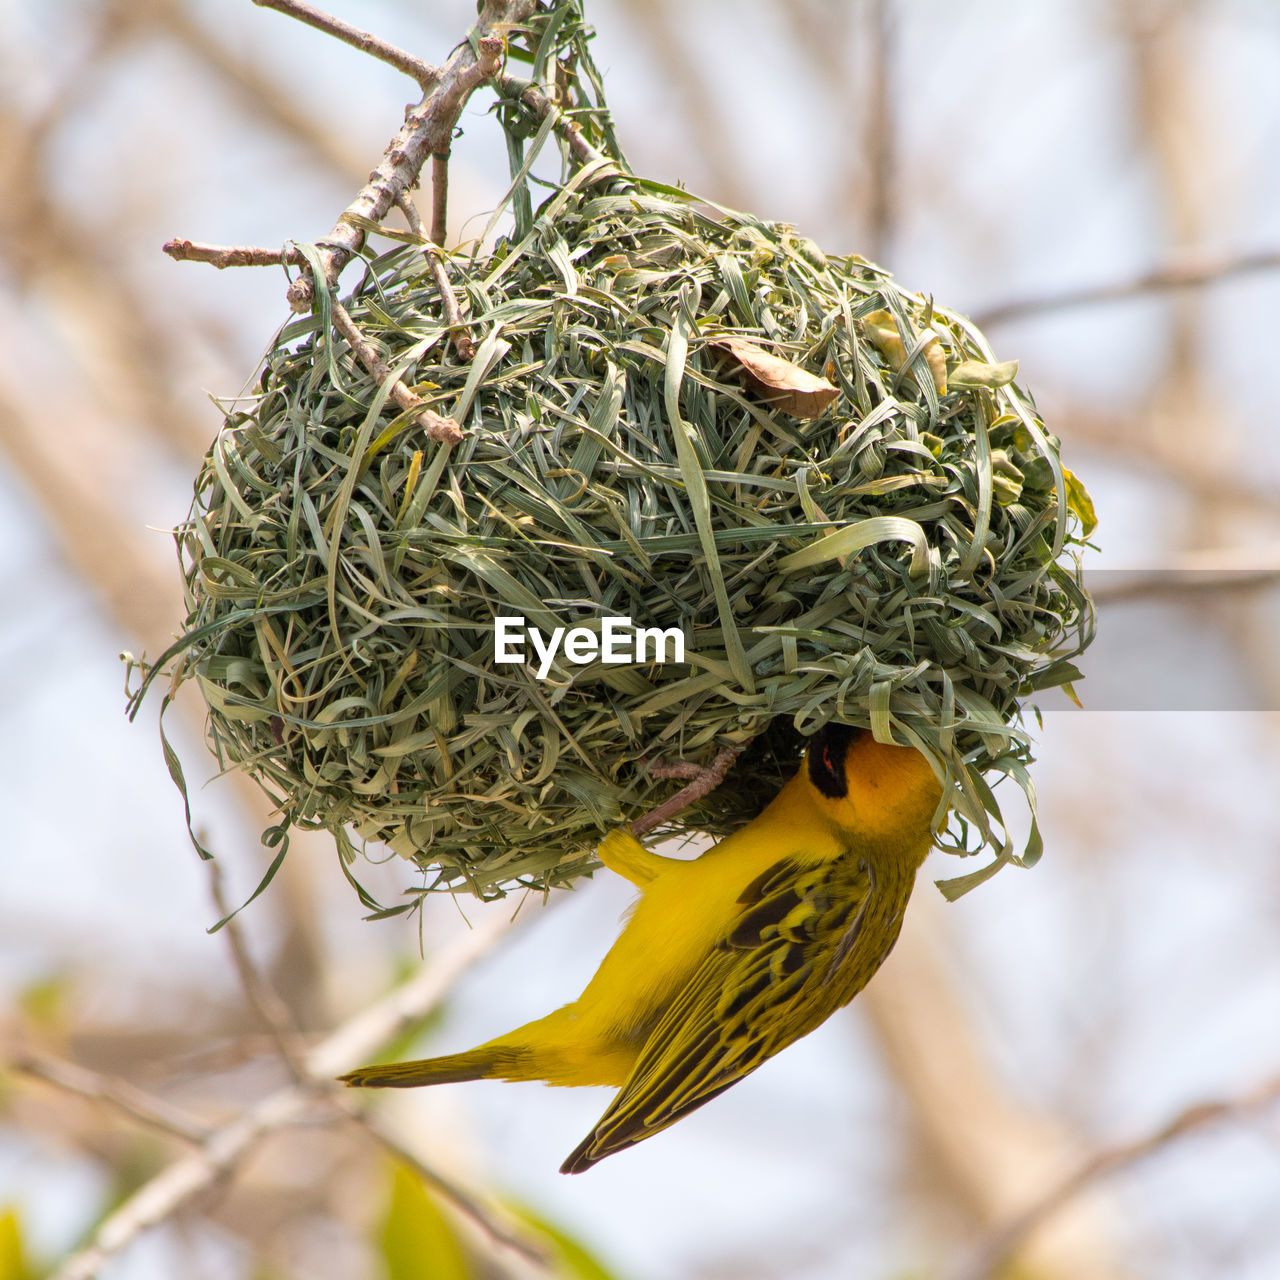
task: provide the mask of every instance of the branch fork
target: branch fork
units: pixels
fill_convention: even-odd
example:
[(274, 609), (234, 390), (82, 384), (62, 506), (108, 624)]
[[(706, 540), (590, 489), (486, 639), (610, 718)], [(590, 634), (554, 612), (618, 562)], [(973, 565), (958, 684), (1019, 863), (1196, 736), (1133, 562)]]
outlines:
[[(369, 181), (338, 219), (318, 249), (325, 285), (331, 292), (341, 271), (362, 246), (366, 235), (359, 222), (381, 222), (391, 208), (416, 185), (428, 156), (448, 155), (454, 127), (468, 98), (481, 84), (499, 75), (505, 51), (505, 39), (487, 31), (478, 38), (474, 55), (469, 42), (464, 42), (441, 70), (431, 92), (407, 114), (405, 122), (385, 150), (383, 159), (370, 175)], [(286, 294), (294, 312), (306, 313), (315, 301), (315, 282), (309, 273), (295, 280)], [(491, 2), (485, 9), (519, 10), (521, 18), (533, 9), (535, 0), (509, 0), (505, 5)], [(479, 28), (487, 26), (483, 17)]]
[[(422, 224), (408, 198), (428, 158), (433, 160), (432, 250), (428, 254), (454, 349), (463, 361), (473, 358), (474, 346), (439, 254), (447, 221), (447, 163), (453, 131), (466, 101), (478, 86), (498, 79), (505, 61), (506, 44), (501, 29), (524, 20), (535, 9), (537, 0), (486, 0), (473, 42), (464, 40), (441, 69), (311, 6), (306, 0), (253, 0), (257, 5), (289, 15), (384, 61), (411, 76), (424, 91), (423, 101), (410, 109), (369, 180), (315, 248), (319, 269), (305, 270), (290, 285), (286, 296), (293, 311), (306, 314), (314, 307), (318, 285), (330, 294), (334, 323), (362, 363), (382, 385), (392, 376), (388, 367), (334, 295), (339, 274), (364, 245), (368, 223), (380, 223), (393, 206), (401, 208), (419, 236)], [(177, 238), (165, 243), (164, 252), (176, 260), (201, 261), (222, 269), (233, 266), (310, 265), (307, 257), (294, 247), (279, 250), (242, 246), (212, 246)], [(431, 440), (451, 446), (462, 439), (460, 424), (437, 413), (399, 378), (389, 392), (395, 403), (418, 422)]]
[(131, 1119), (174, 1136), (194, 1149), (172, 1161), (114, 1208), (98, 1226), (91, 1240), (61, 1263), (52, 1280), (91, 1280), (147, 1230), (170, 1220), (222, 1178), (231, 1175), (270, 1136), (321, 1111), (356, 1122), (388, 1150), (408, 1164), (496, 1247), (519, 1254), (542, 1275), (550, 1273), (541, 1241), (503, 1220), (483, 1201), (412, 1150), (375, 1116), (365, 1116), (332, 1077), (370, 1056), (438, 1005), (463, 972), (493, 948), (511, 927), (511, 919), (494, 916), (388, 995), (356, 1014), (306, 1050), (296, 1042), (296, 1026), (264, 976), (256, 971), (239, 934), (227, 932), (247, 1001), (271, 1029), (278, 1045), (291, 1044), (287, 1061), (295, 1078), (219, 1125), (206, 1128), (174, 1107), (133, 1087), (46, 1054), (25, 1053), (17, 1066), (67, 1092), (104, 1102)]

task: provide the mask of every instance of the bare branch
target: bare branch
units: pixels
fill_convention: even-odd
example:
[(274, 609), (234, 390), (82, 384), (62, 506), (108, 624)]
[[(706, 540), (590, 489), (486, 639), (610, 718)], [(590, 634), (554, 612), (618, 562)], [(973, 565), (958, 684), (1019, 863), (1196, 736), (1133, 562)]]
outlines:
[(450, 328), (450, 339), (460, 358), (465, 361), (471, 361), (476, 349), (462, 318), (458, 302), (449, 280), (439, 249), (440, 242), (435, 240), (428, 246), (421, 219), (413, 202), (403, 195), (397, 199), (397, 205), (403, 213), (412, 231), (424, 240), (424, 252), (428, 259), (441, 299), (445, 319)]
[(466, 969), (488, 953), (512, 925), (508, 918), (497, 914), (399, 988), (339, 1026), (306, 1054), (303, 1065), (306, 1080), (284, 1086), (206, 1136), (198, 1150), (166, 1167), (125, 1200), (101, 1224), (88, 1246), (66, 1259), (52, 1280), (93, 1280), (109, 1259), (124, 1251), (141, 1233), (173, 1216), (219, 1178), (229, 1175), (264, 1137), (302, 1118), (321, 1092), (333, 1087), (332, 1077), (371, 1057), (383, 1044), (412, 1025), (439, 1003)]
[(280, 1055), (295, 1080), (301, 1081), (304, 1077), (303, 1047), (296, 1022), (286, 1004), (261, 973), (250, 955), (240, 922), (231, 911), (224, 892), (221, 867), (216, 859), (209, 859), (204, 865), (208, 868), (211, 893), (220, 918), (224, 921), (221, 931), (227, 941), (246, 1000), (273, 1037)]
[(539, 1265), (546, 1266), (550, 1260), (546, 1253), (526, 1238), (514, 1233), (480, 1201), (452, 1180), (427, 1163), (401, 1139), (385, 1121), (375, 1114), (361, 1110), (356, 1099), (344, 1098), (335, 1099), (349, 1119), (360, 1127), (394, 1157), (414, 1170), (418, 1176), (459, 1212), (478, 1226), (489, 1238), (519, 1253)]
[[(1026, 1203), (1027, 1188), (1044, 1185), (1080, 1159), (1087, 1149), (1070, 1127), (1024, 1099), (993, 1062), (964, 987), (957, 983), (949, 913), (937, 895), (917, 893), (892, 959), (857, 999), (884, 1059), (884, 1068), (903, 1101), (916, 1161), (943, 1204), (970, 1225), (975, 1240), (1010, 1218)], [(1116, 1262), (1108, 1207), (1094, 1200), (1080, 1204), (1021, 1246), (1001, 1280), (1085, 1280), (1131, 1280)]]
[(122, 1080), (107, 1076), (35, 1049), (22, 1049), (8, 1064), (9, 1069), (40, 1079), (64, 1091), (108, 1105), (128, 1118), (186, 1142), (199, 1145), (209, 1138), (209, 1130), (180, 1110)]
[(303, 254), (295, 248), (274, 250), (260, 247), (238, 246), (220, 246), (198, 243), (186, 239), (176, 238), (166, 242), (162, 247), (164, 253), (177, 261), (192, 261), (206, 263), (222, 270), (231, 267), (254, 266), (305, 265), (307, 260)]
[(681, 133), (691, 149), (695, 148), (706, 170), (705, 192), (722, 203), (741, 208), (749, 207), (749, 188), (744, 181), (744, 166), (734, 146), (732, 131), (724, 127), (726, 111), (710, 77), (706, 73), (704, 47), (688, 35), (687, 5), (679, 0), (624, 0), (620, 7), (635, 26), (661, 68), (668, 100), (666, 110), (682, 123)]
[[(471, 41), (465, 39), (443, 67), (431, 93), (409, 113), (366, 184), (318, 245), (324, 287), (332, 289), (341, 270), (365, 243), (364, 223), (381, 221), (400, 196), (416, 186), (427, 157), (449, 152), (455, 123), (472, 92), (484, 82), (495, 79), (501, 69), (505, 43), (502, 37), (493, 33), (497, 27), (524, 20), (536, 7), (536, 0), (488, 0), (474, 31), (478, 53), (473, 53)], [(307, 312), (314, 303), (316, 284), (309, 272), (295, 280), (288, 293), (290, 305), (297, 312)]]
[(884, 0), (873, 0), (867, 18), (870, 27), (868, 64), (870, 72), (867, 89), (868, 105), (864, 140), (868, 171), (868, 204), (867, 213), (869, 254), (877, 263), (885, 258), (889, 249), (892, 230), (896, 222), (896, 122), (894, 116), (895, 27), (890, 5)]
[(447, 239), (448, 184), (450, 152), (446, 151), (432, 155), (431, 178), (432, 196), (431, 241), (438, 246), (443, 246)]
[[(1102, 574), (1095, 574), (1088, 583), (1091, 596), (1097, 604), (1110, 604), (1209, 593), (1246, 592), (1264, 589), (1280, 582), (1280, 566), (1210, 567), (1196, 564), (1196, 558), (1188, 557), (1186, 564), (1174, 564), (1164, 568), (1145, 570), (1109, 570)], [(1251, 549), (1246, 554), (1251, 556), (1256, 553)]]
[(405, 193), (401, 193), (396, 200), (396, 206), (401, 210), (412, 233), (425, 241), (427, 238), (421, 216), (414, 201)]
[[(183, 457), (201, 457), (208, 444), (208, 425), (202, 414), (194, 413), (179, 390), (191, 355), (189, 327), (175, 325), (128, 271), (127, 256), (116, 251), (118, 233), (85, 214), (84, 201), (65, 207), (48, 167), (37, 150), (38, 136), (27, 139), (27, 125), (17, 107), (0, 92), (0, 187), (4, 189), (0, 251), (2, 270), (32, 298), (40, 295), (60, 323), (80, 334), (75, 351), (61, 354), (85, 369), (94, 369), (95, 409), (141, 427)], [(11, 360), (15, 400), (22, 402), (30, 381)], [(37, 416), (47, 411), (47, 398), (36, 396)], [(50, 119), (55, 122), (60, 109), (50, 105)], [(84, 84), (96, 83), (86, 72)], [(68, 378), (66, 394), (76, 380)]]
[(742, 750), (743, 746), (725, 746), (720, 749), (709, 765), (700, 769), (692, 781), (662, 804), (632, 822), (631, 828), (635, 835), (639, 836), (660, 826), (686, 807), (711, 792), (722, 782), (733, 763)]
[[(404, 411), (414, 414), (431, 440), (451, 445), (458, 443), (462, 438), (461, 426), (452, 418), (443, 416), (431, 409), (425, 400), (414, 392), (399, 378), (392, 384), (391, 397)], [(331, 303), (334, 324), (361, 361), (381, 386), (393, 376), (390, 369), (363, 335), (348, 312), (337, 300), (333, 299)]]
[(954, 1276), (952, 1280), (987, 1280), (998, 1273), (1003, 1263), (1029, 1234), (1094, 1183), (1144, 1159), (1187, 1134), (1224, 1120), (1246, 1118), (1280, 1100), (1280, 1077), (1276, 1077), (1239, 1098), (1207, 1102), (1188, 1107), (1152, 1133), (1141, 1138), (1102, 1149), (1089, 1157), (1013, 1219), (993, 1233), (979, 1249), (975, 1257)]
[(300, 0), (252, 0), (255, 5), (279, 12), (332, 36), (357, 49), (389, 64), (415, 80), (425, 92), (429, 92), (440, 77), (439, 69), (370, 33), (361, 30)]
[(367, 159), (356, 152), (319, 114), (298, 104), (278, 82), (262, 72), (240, 49), (234, 48), (215, 25), (197, 20), (193, 7), (182, 0), (149, 0), (144, 6), (135, 0), (117, 0), (117, 7), (134, 11), (143, 10), (178, 42), (186, 54), (220, 80), (246, 117), (258, 124), (268, 126), (345, 182), (366, 172)]
[(1277, 489), (1261, 469), (1236, 466), (1230, 456), (1199, 448), (1191, 452), (1181, 443), (1185, 431), (1168, 409), (1149, 404), (1135, 411), (1109, 412), (1095, 406), (1070, 401), (1069, 393), (1059, 392), (1064, 407), (1055, 412), (1055, 420), (1061, 423), (1060, 435), (1074, 447), (1088, 446), (1139, 475), (1152, 475), (1183, 488), (1196, 502), (1228, 509), (1240, 518), (1261, 519), (1268, 528), (1277, 510)]
[(1080, 306), (1118, 301), (1154, 293), (1205, 286), (1236, 276), (1280, 268), (1280, 251), (1262, 251), (1213, 261), (1173, 263), (1128, 280), (1078, 289), (1071, 289), (1004, 303), (975, 314), (972, 318), (982, 328), (1030, 315), (1037, 315)]

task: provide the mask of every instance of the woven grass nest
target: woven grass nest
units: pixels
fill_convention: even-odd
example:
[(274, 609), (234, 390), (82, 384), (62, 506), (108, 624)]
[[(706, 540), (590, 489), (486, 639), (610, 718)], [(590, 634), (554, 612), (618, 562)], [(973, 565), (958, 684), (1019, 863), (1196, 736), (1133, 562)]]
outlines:
[[(856, 257), (828, 257), (789, 228), (730, 211), (606, 165), (584, 166), (495, 248), (442, 255), (475, 350), (459, 355), (424, 245), (402, 236), (366, 266), (345, 306), (387, 365), (437, 412), (460, 423), (461, 443), (435, 444), (355, 357), (323, 306), (279, 332), (254, 391), (235, 402), (205, 460), (179, 541), (189, 613), (181, 640), (157, 665), (198, 684), (208, 704), (208, 737), (223, 767), (248, 770), (279, 803), (282, 824), (331, 829), (348, 863), (356, 840), (382, 841), (423, 868), (424, 887), (493, 897), (517, 886), (565, 886), (592, 869), (601, 833), (654, 807), (684, 784), (651, 772), (652, 761), (705, 765), (725, 746), (747, 746), (719, 787), (665, 824), (666, 834), (723, 834), (750, 818), (795, 767), (806, 735), (831, 718), (920, 745), (956, 783), (946, 844), (956, 852), (995, 851), (982, 869), (948, 883), (959, 893), (1008, 860), (1034, 861), (1039, 836), (1014, 853), (989, 781), (1011, 774), (1033, 802), (1019, 704), (1031, 692), (1071, 680), (1094, 621), (1074, 557), (1093, 523), (1087, 495), (1058, 459), (1058, 445), (976, 328)], [(684, 662), (603, 663), (498, 664), (494, 619), (515, 616), (549, 636), (557, 627), (599, 631), (610, 616), (683, 633)]]

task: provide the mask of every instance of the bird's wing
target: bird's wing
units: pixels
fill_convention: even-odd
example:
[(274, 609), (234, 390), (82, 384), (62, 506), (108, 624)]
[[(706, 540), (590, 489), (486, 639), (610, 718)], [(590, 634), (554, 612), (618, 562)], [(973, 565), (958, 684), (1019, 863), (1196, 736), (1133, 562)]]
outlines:
[[(790, 858), (782, 859), (751, 883), (740, 897), (741, 910), (649, 1035), (626, 1082), (593, 1130), (565, 1162), (562, 1172), (579, 1172), (608, 1155), (649, 1137), (714, 1097), (809, 1030), (854, 993), (823, 1000), (824, 990), (843, 966), (864, 923), (875, 887), (873, 874), (866, 863), (849, 856), (810, 868)], [(817, 1004), (825, 1007), (816, 1020), (808, 1015)]]

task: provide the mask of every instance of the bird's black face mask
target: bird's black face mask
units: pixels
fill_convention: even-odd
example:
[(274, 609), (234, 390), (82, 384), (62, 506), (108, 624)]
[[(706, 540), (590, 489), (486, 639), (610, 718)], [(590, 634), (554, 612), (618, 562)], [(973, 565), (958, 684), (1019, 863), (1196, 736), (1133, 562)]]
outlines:
[(837, 723), (829, 723), (811, 737), (808, 749), (807, 761), (810, 780), (821, 794), (831, 799), (839, 799), (847, 796), (848, 786), (844, 765), (847, 750), (851, 742), (869, 731)]

